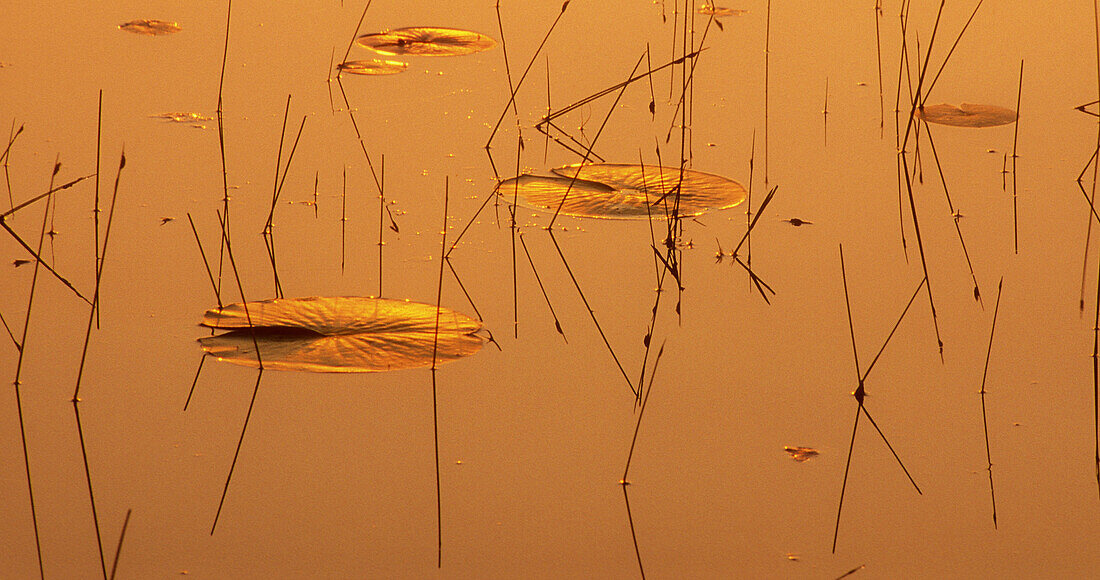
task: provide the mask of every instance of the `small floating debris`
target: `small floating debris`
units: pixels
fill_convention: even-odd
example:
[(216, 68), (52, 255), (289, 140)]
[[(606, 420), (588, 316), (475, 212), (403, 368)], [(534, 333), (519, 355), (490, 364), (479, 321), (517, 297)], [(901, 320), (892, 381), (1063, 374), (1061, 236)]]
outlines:
[(264, 369), (321, 372), (374, 372), (432, 366), (434, 360), (441, 363), (472, 355), (481, 349), (484, 340), (476, 333), (483, 328), (481, 322), (455, 311), (431, 305), (414, 302), (365, 297), (310, 297), (246, 302), (208, 310), (200, 324), (207, 327), (229, 331), (223, 334), (197, 339), (203, 350), (221, 361), (255, 368), (260, 366), (256, 349)]
[(673, 167), (647, 166), (603, 163), (582, 165), (574, 164), (553, 169), (554, 176), (523, 175), (501, 181), (496, 190), (506, 201), (518, 195), (531, 208), (554, 212), (560, 205), (562, 214), (578, 217), (627, 219), (634, 218), (664, 218), (675, 209), (680, 217), (698, 216), (708, 210), (719, 210), (733, 207), (745, 201), (747, 193), (742, 185), (725, 177), (693, 170), (682, 170)]
[(806, 447), (797, 447), (785, 446), (784, 449), (792, 459), (798, 462), (804, 462), (818, 456), (819, 452), (814, 449)]
[(23, 259), (14, 259), (13, 262), (14, 267), (18, 268), (18, 267), (22, 266), (31, 262), (31, 260)]
[(196, 123), (204, 121), (210, 121), (214, 118), (197, 113), (191, 112), (183, 112), (179, 113), (163, 113), (155, 115), (151, 115), (150, 118), (154, 118), (163, 119), (175, 123)]
[(465, 55), (492, 49), (496, 44), (494, 39), (476, 32), (444, 28), (424, 27), (409, 27), (363, 35), (357, 38), (356, 43), (384, 55), (449, 56)]
[(1017, 112), (1011, 109), (992, 105), (980, 105), (963, 103), (958, 106), (943, 104), (918, 107), (914, 113), (917, 118), (932, 123), (952, 126), (977, 128), (997, 126), (1013, 123), (1017, 120)]
[(136, 19), (117, 26), (120, 30), (142, 35), (164, 35), (178, 32), (183, 28), (177, 23), (151, 19)]
[(813, 225), (813, 222), (812, 222), (798, 218), (789, 218), (781, 220), (782, 221), (788, 223), (793, 226), (797, 227), (805, 225)]
[(408, 64), (404, 62), (398, 61), (375, 59), (368, 60), (359, 60), (342, 62), (337, 65), (337, 69), (342, 72), (353, 74), (366, 76), (395, 74), (403, 72), (408, 68)]

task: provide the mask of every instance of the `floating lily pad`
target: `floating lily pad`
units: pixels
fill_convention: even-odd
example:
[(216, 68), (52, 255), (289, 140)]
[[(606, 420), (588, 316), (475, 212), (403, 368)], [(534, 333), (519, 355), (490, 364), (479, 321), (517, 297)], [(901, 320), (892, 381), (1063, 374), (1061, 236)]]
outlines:
[(675, 192), (680, 184), (678, 215), (685, 217), (699, 215), (708, 210), (718, 210), (733, 207), (743, 202), (746, 196), (746, 189), (736, 182), (720, 176), (693, 170), (683, 170), (682, 183), (679, 168), (648, 166), (624, 164), (591, 164), (583, 166), (569, 165), (553, 169), (556, 176), (523, 175), (502, 181), (496, 191), (509, 201), (517, 193), (527, 206), (555, 212), (564, 197), (561, 213), (569, 216), (602, 218), (665, 218), (666, 206), (670, 212), (676, 202)]
[(179, 24), (175, 22), (169, 22), (152, 19), (136, 19), (119, 25), (119, 29), (136, 34), (147, 35), (164, 35), (178, 32), (182, 29)]
[(375, 59), (368, 60), (359, 60), (342, 62), (337, 65), (338, 70), (351, 74), (364, 75), (386, 75), (404, 72), (408, 68), (408, 64), (404, 62), (398, 61)]
[(483, 51), (493, 48), (496, 43), (492, 38), (476, 32), (443, 28), (423, 27), (408, 27), (377, 33), (363, 35), (357, 38), (357, 44), (385, 55), (451, 56), (464, 55)]
[(980, 105), (963, 103), (957, 107), (947, 104), (932, 105), (917, 109), (914, 114), (918, 118), (927, 122), (953, 126), (981, 128), (1009, 124), (1017, 121), (1017, 112), (1007, 108), (991, 105)]
[(742, 9), (734, 9), (725, 7), (721, 7), (708, 3), (706, 3), (698, 8), (698, 13), (704, 15), (712, 15), (716, 18), (730, 16), (739, 16), (748, 12), (748, 10)]
[(193, 112), (181, 112), (173, 113), (169, 112), (150, 116), (153, 118), (163, 119), (170, 122), (177, 123), (193, 123), (212, 120), (214, 118)]
[[(257, 368), (256, 343), (265, 369), (323, 372), (374, 372), (432, 366), (436, 333), (437, 307), (422, 303), (366, 297), (311, 297), (247, 302), (247, 315), (241, 303), (206, 311), (201, 325), (229, 331), (223, 334), (198, 339), (202, 349), (219, 360)], [(438, 346), (434, 359), (441, 363), (472, 355), (480, 350), (484, 340), (476, 333), (483, 327), (480, 321), (442, 307), (439, 311)]]

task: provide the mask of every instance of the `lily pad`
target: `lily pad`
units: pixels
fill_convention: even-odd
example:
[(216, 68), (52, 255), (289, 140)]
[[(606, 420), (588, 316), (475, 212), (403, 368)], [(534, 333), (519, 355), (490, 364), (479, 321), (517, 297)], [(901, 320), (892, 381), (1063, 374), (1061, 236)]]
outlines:
[(213, 118), (199, 113), (191, 112), (168, 112), (155, 115), (151, 115), (151, 118), (163, 119), (173, 123), (193, 123), (213, 120)]
[(801, 463), (817, 457), (820, 452), (813, 448), (797, 446), (784, 446), (784, 449), (792, 459)]
[(177, 23), (151, 19), (136, 19), (119, 25), (119, 29), (136, 34), (147, 35), (164, 35), (179, 32), (182, 27)]
[(496, 43), (492, 38), (476, 32), (444, 28), (424, 27), (408, 27), (377, 33), (363, 35), (357, 38), (357, 44), (384, 55), (451, 56), (464, 55), (483, 51), (493, 48)]
[(404, 62), (398, 61), (375, 59), (368, 60), (359, 60), (342, 62), (337, 65), (337, 69), (347, 73), (366, 76), (395, 74), (403, 72), (408, 68), (408, 64)]
[(978, 128), (1005, 125), (1017, 121), (1017, 112), (1011, 109), (992, 105), (983, 105), (963, 103), (957, 107), (947, 104), (932, 105), (917, 109), (914, 114), (918, 118), (930, 123), (940, 124), (953, 126)]
[(366, 297), (308, 297), (239, 303), (206, 311), (201, 325), (230, 332), (197, 339), (203, 350), (219, 360), (249, 367), (260, 367), (256, 354), (257, 343), (264, 369), (322, 372), (374, 372), (432, 366), (434, 352), (435, 360), (441, 363), (472, 355), (480, 350), (484, 340), (477, 334), (483, 323), (447, 308), (439, 308), (438, 348), (435, 350), (437, 306), (414, 302)]
[(748, 12), (748, 10), (742, 9), (734, 9), (725, 7), (721, 7), (708, 3), (706, 3), (698, 8), (697, 12), (702, 15), (711, 15), (717, 18), (729, 16), (739, 16)]
[(556, 176), (523, 175), (502, 181), (496, 190), (508, 201), (516, 194), (530, 207), (554, 212), (561, 203), (561, 214), (579, 217), (602, 218), (665, 218), (666, 210), (671, 212), (676, 200), (675, 192), (679, 191), (678, 215), (685, 217), (700, 215), (708, 210), (726, 209), (742, 203), (746, 196), (746, 189), (736, 182), (721, 176), (692, 170), (684, 170), (682, 180), (679, 168), (655, 166), (642, 166), (630, 164), (589, 164), (581, 166), (575, 164), (552, 169)]

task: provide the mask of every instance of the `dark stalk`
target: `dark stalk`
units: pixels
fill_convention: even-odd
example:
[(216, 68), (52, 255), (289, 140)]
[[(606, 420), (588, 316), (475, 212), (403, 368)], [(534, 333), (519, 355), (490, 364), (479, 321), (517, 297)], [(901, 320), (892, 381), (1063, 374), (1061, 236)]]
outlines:
[[(1088, 249), (1090, 245), (1093, 225), (1093, 217), (1100, 221), (1100, 217), (1095, 208), (1095, 199), (1097, 176), (1094, 169), (1093, 184), (1091, 188), (1092, 196), (1086, 191), (1081, 181), (1088, 169), (1097, 159), (1100, 149), (1100, 142), (1097, 147), (1077, 178), (1076, 184), (1089, 206), (1091, 214), (1087, 219), (1085, 246), (1082, 259), (1082, 272), (1079, 302), (1079, 312), (1083, 315), (1085, 304), (1085, 295), (1089, 264), (1088, 257)], [(1098, 141), (1100, 141), (1100, 129), (1098, 129)]]
[(631, 391), (636, 397), (640, 396), (619, 360), (607, 338), (595, 315), (594, 311), (589, 304), (560, 247), (552, 230), (547, 230), (554, 245), (568, 273), (600, 335), (603, 341)]
[(129, 521), (132, 513), (132, 509), (128, 509), (120, 534), (118, 545), (116, 549), (116, 553), (114, 558), (110, 576), (110, 580), (114, 580), (116, 575), (119, 558)]
[(875, 16), (876, 48), (878, 78), (880, 109), (880, 138), (883, 137), (885, 117), (884, 100), (884, 91), (882, 71), (882, 56), (881, 45), (880, 22), (882, 15), (882, 11), (881, 0), (877, 0), (874, 8)]
[(0, 161), (4, 167), (5, 182), (9, 200), (9, 208), (14, 207), (13, 197), (10, 180), (9, 162), (10, 150), (15, 140), (23, 130), (22, 124), (17, 131), (15, 128), (15, 121), (13, 117), (11, 128), (9, 132), (9, 140), (2, 155), (0, 153)]
[(53, 178), (51, 178), (51, 184), (47, 192), (10, 209), (6, 212), (0, 215), (0, 226), (5, 230), (29, 253), (35, 258), (35, 262), (44, 268), (82, 300), (90, 305), (91, 301), (76, 289), (74, 285), (61, 275), (45, 261), (40, 256), (41, 248), (37, 251), (29, 246), (7, 223), (7, 218), (17, 211), (45, 198), (47, 205), (53, 193), (69, 188), (92, 175), (88, 175), (56, 187), (53, 186)]
[[(513, 298), (513, 325), (514, 337), (518, 339), (518, 292), (516, 238), (517, 231), (516, 220), (516, 210), (518, 203), (518, 196), (519, 180), (514, 181), (513, 201), (509, 209), (510, 221), (511, 249), (512, 282)], [(516, 175), (519, 175), (521, 167), (521, 156), (523, 149), (523, 144), (522, 129), (517, 127), (518, 133), (518, 141), (516, 153)]]
[[(100, 259), (99, 250), (100, 246), (99, 223), (100, 180), (101, 144), (102, 112), (103, 92), (100, 88), (98, 95), (97, 129), (96, 148), (96, 159), (95, 182), (94, 201), (93, 210), (94, 226), (95, 272), (98, 277)], [(97, 329), (99, 325), (99, 319), (97, 315), (96, 320)]]
[(752, 254), (751, 249), (751, 235), (748, 234), (751, 230), (753, 214), (752, 209), (752, 194), (754, 174), (755, 140), (756, 130), (754, 129), (752, 134), (752, 138), (750, 147), (749, 170), (749, 175), (746, 199), (746, 246), (747, 262), (746, 266), (750, 271), (749, 280), (751, 289), (752, 284), (751, 263)]
[[(337, 74), (336, 78), (338, 86), (346, 107), (356, 136), (361, 149), (367, 162), (368, 167), (378, 191), (381, 191), (382, 187), (379, 177), (375, 170), (360, 130), (356, 121), (355, 116), (342, 84), (341, 76)], [(386, 210), (391, 223), (391, 227), (395, 232), (400, 231), (392, 214), (387, 205)]]
[(624, 495), (624, 499), (633, 543), (639, 568), (639, 572), (643, 580), (645, 579), (644, 569), (638, 544), (636, 532), (629, 501), (628, 494), (628, 488), (625, 484), (621, 486)]
[(568, 341), (558, 318), (539, 275), (535, 266), (531, 255), (526, 245), (522, 231), (519, 235), (519, 239), (522, 247), (532, 269), (534, 275), (554, 320), (556, 330), (568, 344)]
[[(484, 321), (483, 317), (461, 279), (449, 258), (445, 258), (446, 263), (450, 271), (467, 301), (474, 311), (479, 321)], [(489, 335), (488, 341), (496, 346), (501, 351), (500, 347), (493, 337), (491, 332), (486, 328), (481, 329)]]
[(982, 378), (980, 392), (982, 409), (983, 427), (987, 460), (987, 470), (989, 474), (989, 479), (992, 509), (992, 519), (995, 530), (997, 527), (997, 516), (989, 438), (988, 424), (985, 399), (986, 391), (985, 387), (992, 347), (1003, 281), (1003, 277), (998, 285), (998, 292), (991, 327), (989, 343)]
[(341, 224), (341, 261), (340, 263), (341, 275), (343, 275), (345, 266), (346, 244), (346, 224), (347, 220), (346, 215), (346, 166), (344, 166), (342, 174), (342, 190), (341, 199), (342, 203), (340, 220)]
[[(252, 411), (253, 410), (264, 368), (260, 367), (258, 372), (256, 381), (239, 439), (227, 477), (211, 529), (210, 534), (212, 536), (216, 529), (227, 493), (228, 489), (242, 445)], [(260, 355), (259, 350), (257, 348), (257, 358), (259, 361)]]
[[(372, 0), (367, 0), (363, 11), (350, 41), (346, 50), (345, 55), (341, 61), (342, 62), (346, 62), (351, 49), (357, 37), (360, 30), (366, 14), (371, 4)], [(337, 78), (339, 78), (340, 74), (338, 71)]]
[(855, 439), (858, 428), (860, 414), (865, 414), (887, 446), (918, 493), (922, 493), (916, 483), (884, 434), (864, 406), (865, 392), (865, 383), (870, 371), (882, 354), (922, 288), (927, 282), (926, 278), (921, 281), (878, 352), (868, 367), (866, 371), (861, 372), (858, 357), (858, 349), (856, 343), (850, 303), (842, 245), (840, 247), (842, 279), (854, 361), (857, 379), (857, 387), (852, 394), (857, 401), (857, 407), (842, 485), (841, 495), (838, 504), (837, 516), (832, 547), (832, 552), (835, 553), (843, 504)]
[(822, 111), (823, 117), (823, 147), (827, 149), (827, 123), (829, 111), (828, 108), (828, 77), (826, 77), (825, 88), (824, 106)]
[(979, 287), (967, 248), (961, 231), (959, 214), (952, 202), (946, 181), (934, 142), (931, 129), (926, 122), (921, 121), (925, 128), (925, 134), (932, 152), (933, 157), (949, 209), (953, 217), (954, 224), (957, 234), (972, 279), (974, 299), (982, 305), (981, 297)]
[(515, 96), (542, 49), (565, 12), (569, 4), (569, 0), (567, 0), (563, 3), (559, 13), (543, 38), (524, 71), (511, 93), (508, 104), (506, 105), (494, 127), (489, 138), (484, 147), (488, 151), (497, 132), (507, 113), (509, 107), (515, 108)]
[[(546, 117), (549, 117), (552, 111), (551, 96), (551, 87), (549, 61), (548, 55), (545, 60), (546, 64), (546, 88), (547, 108)], [(545, 165), (547, 161), (548, 149), (550, 136), (548, 132), (539, 131), (544, 133), (544, 149), (543, 164)]]
[(217, 303), (219, 308), (223, 307), (218, 286), (215, 280), (208, 260), (204, 251), (196, 228), (189, 211), (187, 215), (192, 230), (206, 271), (216, 297)]
[[(36, 287), (40, 261), (36, 261), (33, 274), (24, 324), (15, 374), (14, 385), (27, 483), (33, 525), (40, 577), (45, 579), (40, 536), (38, 525), (26, 436), (26, 430), (21, 397), (21, 372), (23, 364), (27, 337)], [(47, 219), (49, 215), (48, 197), (43, 217), (37, 252), (41, 252), (46, 234)], [(51, 176), (51, 190), (53, 177), (57, 175)]]
[(100, 527), (91, 478), (86, 446), (79, 410), (78, 401), (74, 399), (72, 402), (82, 456), (87, 486), (91, 507), (97, 543), (97, 549), (99, 554), (102, 574), (104, 579), (107, 580), (107, 574)]
[(764, 85), (764, 142), (763, 146), (764, 174), (764, 184), (766, 190), (769, 184), (768, 175), (768, 130), (769, 108), (769, 82), (770, 76), (769, 72), (770, 42), (770, 26), (771, 0), (768, 0), (766, 10), (766, 23), (765, 42), (764, 65), (765, 72)]
[(845, 573), (835, 579), (836, 580), (842, 580), (848, 577), (865, 568), (866, 567), (865, 563), (851, 569)]
[(60, 191), (68, 189), (81, 182), (92, 177), (96, 176), (96, 174), (90, 174), (85, 176), (79, 177), (56, 187), (51, 184), (50, 188), (45, 192), (18, 205), (13, 207), (7, 211), (0, 215), (0, 220), (14, 215), (14, 213), (43, 199), (47, 198)]
[[(1093, 362), (1095, 460), (1095, 469), (1098, 495), (1100, 495), (1100, 262), (1098, 262), (1097, 283), (1097, 293), (1094, 324), (1094, 345), (1092, 358)], [(1097, 89), (1100, 94), (1100, 2), (1094, 0), (1094, 21), (1097, 70)], [(1098, 125), (1097, 134), (1096, 156), (1093, 167), (1094, 168), (1092, 189), (1093, 195), (1091, 199), (1095, 199), (1098, 177), (1100, 177), (1100, 125)], [(1090, 207), (1095, 215), (1095, 207), (1090, 199)]]
[(649, 109), (651, 113), (651, 120), (655, 120), (655, 94), (652, 75), (653, 75), (653, 70), (651, 58), (651, 52), (649, 44), (647, 43), (646, 53), (647, 67), (647, 74), (646, 74), (649, 84), (651, 96), (651, 100), (649, 105)]
[(1014, 253), (1018, 255), (1018, 230), (1017, 207), (1017, 152), (1020, 102), (1022, 95), (1022, 85), (1024, 62), (1021, 58), (1017, 101), (1016, 108), (1016, 121), (1014, 125), (1014, 132), (1012, 157), (1012, 178), (1013, 200), (1014, 242)]
[(96, 240), (96, 251), (97, 259), (95, 285), (76, 381), (72, 402), (76, 421), (90, 503), (96, 535), (98, 549), (103, 577), (107, 577), (102, 538), (90, 472), (90, 466), (79, 411), (81, 381), (85, 365), (92, 327), (99, 311), (101, 282), (107, 246), (112, 223), (121, 172), (125, 165), (125, 156), (124, 151), (121, 155), (119, 167), (114, 186), (103, 242), (102, 249), (99, 248), (98, 233)]
[[(656, 68), (651, 67), (647, 72), (633, 75), (626, 80), (601, 90), (575, 102), (554, 112), (539, 122), (540, 125), (557, 118), (574, 110), (621, 89), (640, 80), (652, 77), (653, 74), (672, 66), (682, 63), (688, 59), (696, 56), (702, 52), (702, 49), (680, 57), (678, 57)], [(644, 53), (643, 58), (649, 56)]]
[(245, 312), (246, 317), (251, 334), (258, 364), (258, 374), (246, 416), (223, 491), (211, 529), (210, 535), (214, 534), (227, 493), (228, 489), (242, 445), (264, 370), (261, 353), (255, 333), (254, 326), (251, 319), (245, 295), (233, 254), (230, 237), (229, 225), (225, 216), (218, 216), (222, 226), (222, 241), (231, 265), (241, 298), (242, 307)]
[(867, 410), (865, 406), (861, 405), (860, 408), (866, 416), (880, 436), (907, 477), (916, 490), (918, 494), (922, 495), (922, 492), (900, 458), (897, 453), (889, 442), (887, 438)]
[[(602, 132), (614, 111), (628, 84), (623, 84), (616, 98), (588, 147), (580, 165), (578, 165), (570, 183), (547, 227), (547, 231), (552, 231), (552, 228), (573, 185), (576, 181), (584, 164), (588, 162), (591, 153)], [(644, 55), (638, 59), (628, 78), (632, 77), (642, 62)]]
[(653, 367), (650, 373), (650, 379), (640, 408), (626, 463), (624, 469), (624, 474), (619, 483), (624, 486), (629, 485), (628, 474), (630, 465), (638, 434), (640, 430), (640, 426), (649, 397), (651, 393), (656, 370), (663, 353), (665, 346), (664, 342), (657, 353)]
[[(984, 0), (979, 0), (976, 5), (967, 21), (949, 50), (936, 74), (925, 92), (925, 96), (920, 105), (922, 109), (928, 96), (946, 65), (977, 12)], [(931, 51), (931, 42), (929, 48), (929, 55)]]
[(433, 344), (432, 365), (431, 369), (432, 379), (434, 452), (435, 458), (437, 513), (437, 567), (442, 568), (442, 538), (441, 515), (441, 482), (439, 464), (438, 411), (437, 384), (437, 364), (439, 323), (441, 311), (441, 302), (443, 279), (443, 268), (447, 252), (446, 240), (449, 197), (449, 175), (445, 179), (444, 215), (442, 233), (440, 268), (437, 289), (437, 305)]
[(223, 232), (221, 238), (219, 252), (219, 266), (215, 293), (220, 295), (220, 291), (224, 264), (225, 242), (230, 222), (227, 168), (225, 149), (223, 101), (224, 82), (231, 25), (232, 5), (232, 0), (228, 0), (226, 19), (226, 27), (222, 61), (219, 80), (218, 97), (216, 112), (218, 127), (219, 150), (222, 174), (223, 188), (223, 204), (222, 213), (223, 217), (219, 219)]
[(201, 373), (206, 356), (200, 357), (200, 362), (197, 369), (183, 409), (185, 411), (187, 411)]
[[(508, 56), (507, 46), (500, 13), (500, 1), (497, 0), (495, 4), (495, 10), (504, 61), (507, 80), (511, 94), (515, 94), (515, 88), (512, 79)], [(518, 117), (518, 109), (513, 99), (511, 104), (514, 114)]]
[(383, 248), (384, 244), (383, 237), (384, 226), (383, 215), (386, 207), (385, 200), (385, 192), (384, 188), (385, 182), (385, 157), (383, 153), (380, 158), (381, 179), (379, 191), (379, 197), (380, 203), (378, 229), (378, 254), (379, 258), (378, 263), (378, 297), (383, 297)]
[(275, 297), (282, 297), (281, 288), (277, 271), (275, 246), (272, 234), (273, 222), (273, 216), (277, 202), (279, 187), (279, 175), (282, 168), (282, 156), (291, 101), (291, 94), (287, 98), (279, 141), (271, 202), (268, 216), (262, 232), (264, 238), (272, 268)]

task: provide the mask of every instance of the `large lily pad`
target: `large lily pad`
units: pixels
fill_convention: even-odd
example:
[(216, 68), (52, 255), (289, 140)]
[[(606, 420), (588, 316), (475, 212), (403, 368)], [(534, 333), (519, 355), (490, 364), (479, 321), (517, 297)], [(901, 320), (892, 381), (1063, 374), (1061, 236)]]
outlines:
[(957, 107), (949, 104), (930, 105), (917, 109), (913, 115), (930, 123), (940, 124), (953, 126), (979, 128), (1003, 125), (1012, 123), (1017, 120), (1017, 112), (1011, 109), (992, 105), (983, 105), (963, 103)]
[[(322, 372), (374, 372), (431, 366), (436, 335), (437, 306), (414, 302), (364, 297), (311, 297), (307, 298), (277, 299), (234, 304), (206, 311), (201, 325), (230, 331), (223, 334), (198, 339), (202, 349), (219, 360), (257, 368), (256, 347), (258, 343), (264, 369)], [(436, 362), (446, 362), (474, 354), (480, 350), (484, 340), (475, 333), (482, 328), (481, 322), (447, 308), (440, 308)]]
[(119, 29), (136, 34), (147, 35), (164, 35), (178, 32), (182, 29), (179, 24), (175, 22), (170, 22), (152, 19), (136, 19), (119, 25)]
[(410, 27), (363, 35), (357, 38), (356, 43), (384, 55), (451, 56), (464, 55), (483, 51), (493, 48), (496, 43), (492, 38), (476, 32), (444, 28), (424, 27)]
[(561, 203), (561, 214), (580, 217), (603, 218), (663, 218), (676, 207), (678, 190), (678, 216), (687, 217), (701, 214), (708, 210), (718, 210), (733, 207), (743, 202), (746, 196), (746, 189), (736, 182), (721, 176), (693, 170), (684, 170), (682, 176), (678, 168), (651, 166), (642, 167), (636, 164), (606, 164), (569, 165), (553, 169), (556, 176), (523, 175), (502, 181), (496, 191), (509, 201), (517, 194), (525, 204), (536, 209), (555, 211)]

